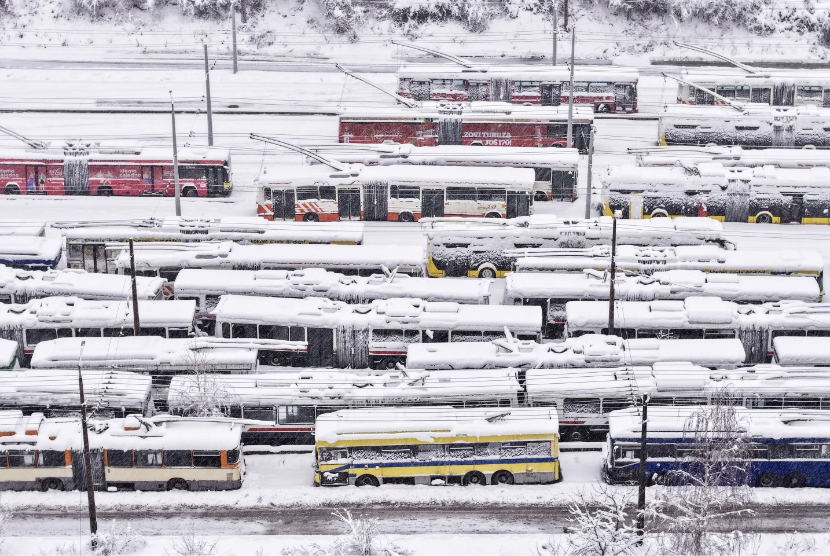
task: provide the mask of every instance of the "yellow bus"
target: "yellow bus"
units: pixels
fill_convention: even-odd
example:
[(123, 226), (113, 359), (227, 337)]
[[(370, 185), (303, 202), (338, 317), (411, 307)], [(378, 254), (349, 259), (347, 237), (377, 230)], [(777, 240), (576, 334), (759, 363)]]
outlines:
[(315, 486), (379, 486), (383, 484), (469, 485), (528, 484), (554, 483), (562, 480), (558, 456), (558, 420), (555, 408), (474, 408), (458, 409), (442, 406), (425, 407), (358, 409), (343, 410), (319, 416), (316, 423), (315, 438), (316, 469)]

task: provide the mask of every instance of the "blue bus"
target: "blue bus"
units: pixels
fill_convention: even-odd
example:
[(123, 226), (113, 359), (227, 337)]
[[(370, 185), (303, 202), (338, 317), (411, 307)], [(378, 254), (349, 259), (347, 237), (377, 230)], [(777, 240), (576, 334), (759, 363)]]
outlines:
[[(746, 472), (727, 475), (757, 487), (813, 487), (830, 486), (830, 412), (819, 410), (761, 410), (736, 407), (737, 417), (742, 427), (741, 436), (748, 444), (746, 466), (740, 465)], [(706, 408), (699, 406), (677, 407), (659, 407), (649, 407), (648, 420), (646, 473), (650, 484), (683, 484), (683, 475), (676, 472), (694, 474), (697, 463), (689, 457), (695, 450), (695, 431), (685, 431), (684, 426), (695, 412)], [(603, 477), (608, 484), (637, 484), (639, 475), (641, 423), (641, 408), (633, 407), (609, 413), (609, 432), (604, 450)]]

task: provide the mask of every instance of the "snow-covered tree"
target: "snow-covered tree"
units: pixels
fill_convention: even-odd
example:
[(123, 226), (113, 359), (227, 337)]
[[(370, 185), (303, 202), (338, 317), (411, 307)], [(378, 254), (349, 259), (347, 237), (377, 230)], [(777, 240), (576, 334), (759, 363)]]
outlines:
[(176, 391), (171, 398), (171, 405), (181, 409), (181, 413), (185, 416), (196, 417), (222, 416), (233, 402), (233, 395), (216, 379), (217, 375), (209, 371), (205, 352), (197, 349), (190, 349), (186, 357), (190, 372), (182, 381), (182, 388)]
[(630, 517), (636, 512), (636, 490), (629, 487), (612, 487), (603, 483), (593, 487), (589, 490), (581, 489), (574, 496), (568, 508), (570, 514), (568, 531), (569, 535), (565, 545), (566, 554), (577, 556), (622, 556), (644, 553), (638, 545), (640, 539)]
[(315, 543), (305, 546), (287, 548), (282, 551), (283, 556), (411, 556), (411, 551), (400, 547), (394, 543), (386, 542), (380, 532), (379, 523), (377, 519), (355, 519), (348, 510), (342, 511), (338, 510), (331, 514), (347, 525), (350, 530), (347, 534), (339, 537), (329, 545), (320, 545)]

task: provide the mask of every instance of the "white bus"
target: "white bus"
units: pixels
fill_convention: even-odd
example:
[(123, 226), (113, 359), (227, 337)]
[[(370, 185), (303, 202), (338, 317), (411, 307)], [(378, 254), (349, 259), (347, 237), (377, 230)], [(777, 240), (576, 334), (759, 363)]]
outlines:
[(672, 166), (679, 165), (690, 166), (702, 163), (718, 163), (726, 167), (747, 167), (772, 166), (778, 168), (806, 168), (830, 166), (830, 151), (806, 148), (799, 149), (785, 148), (780, 149), (770, 148), (756, 150), (743, 148), (739, 146), (723, 146), (711, 145), (706, 147), (692, 146), (665, 146), (634, 148), (628, 148), (629, 153), (634, 154), (638, 166)]
[[(41, 271), (26, 271), (0, 265), (0, 303), (25, 303), (32, 299), (54, 296), (73, 296), (88, 300), (103, 299), (130, 299), (132, 294), (130, 277), (89, 273), (83, 270), (70, 269)], [(164, 280), (159, 278), (136, 277), (137, 297), (143, 300), (161, 299)]]
[(293, 299), (235, 295), (226, 295), (221, 298), (215, 310), (217, 338), (255, 338), (307, 342), (307, 354), (273, 352), (273, 365), (354, 368), (393, 368), (406, 360), (407, 346), (416, 343), (451, 342), (485, 342), (503, 335), (505, 326), (522, 339), (539, 339), (541, 330), (541, 311), (539, 307), (464, 305), (452, 302), (428, 302), (412, 298), (377, 300), (367, 304), (351, 304), (320, 298)]
[[(697, 270), (671, 270), (654, 272), (651, 276), (619, 273), (615, 281), (615, 294), (618, 299), (634, 299), (642, 301), (650, 301), (664, 299), (684, 299), (690, 296), (716, 296), (728, 301), (756, 304), (777, 301), (783, 299), (819, 303), (822, 299), (821, 291), (815, 279), (804, 276), (758, 276), (731, 274), (707, 273)], [(608, 300), (610, 295), (610, 274), (603, 271), (587, 270), (580, 273), (555, 273), (537, 272), (513, 273), (506, 276), (504, 303), (520, 305), (537, 305), (542, 307), (545, 327), (544, 336), (548, 338), (562, 338), (566, 321), (565, 304), (570, 301)]]
[(568, 339), (560, 343), (539, 343), (510, 337), (483, 343), (415, 343), (408, 346), (407, 351), (406, 368), (416, 370), (516, 368), (520, 369), (537, 368), (606, 367), (628, 365), (653, 365), (658, 363), (684, 361), (703, 366), (727, 368), (743, 364), (746, 359), (742, 343), (738, 339), (680, 340), (645, 339), (641, 340), (625, 340), (620, 337), (591, 334)]
[[(778, 336), (808, 336), (830, 337), (830, 313), (826, 305), (805, 303), (798, 301), (784, 301), (759, 305), (741, 305), (714, 297), (689, 297), (684, 300), (634, 301), (618, 301), (615, 306), (615, 333), (628, 338), (677, 338), (684, 339), (739, 338), (744, 346), (748, 363), (762, 363), (770, 361), (773, 355), (773, 339)], [(608, 333), (608, 303), (599, 301), (573, 301), (566, 304), (566, 333), (569, 337), (595, 333)]]
[(772, 362), (784, 366), (807, 366), (830, 367), (830, 344), (825, 337), (815, 335), (811, 336), (804, 331), (792, 331), (786, 336), (780, 335), (772, 339), (773, 355)]
[(18, 342), (0, 338), (0, 371), (11, 370), (19, 367), (18, 352)]
[(46, 270), (55, 268), (63, 257), (62, 244), (60, 240), (38, 236), (20, 235), (0, 235), (0, 264), (25, 270)]
[(0, 236), (28, 236), (41, 237), (45, 236), (46, 222), (38, 221), (16, 221), (7, 219), (0, 223)]
[(188, 219), (169, 217), (165, 218), (129, 221), (102, 221), (54, 223), (53, 227), (61, 229), (66, 243), (67, 266), (99, 273), (116, 273), (115, 258), (131, 237), (136, 244), (161, 242), (179, 244), (223, 241), (253, 243), (333, 243), (360, 244), (363, 240), (363, 224), (358, 222), (311, 227), (285, 223), (270, 223), (255, 217), (228, 217), (213, 219)]
[(806, 70), (776, 69), (764, 68), (750, 73), (741, 69), (729, 68), (708, 68), (704, 71), (696, 69), (682, 71), (683, 80), (693, 83), (699, 87), (678, 82), (677, 104), (698, 105), (724, 105), (724, 101), (698, 88), (703, 87), (724, 98), (737, 101), (776, 106), (819, 106), (830, 107), (830, 73), (814, 69)]

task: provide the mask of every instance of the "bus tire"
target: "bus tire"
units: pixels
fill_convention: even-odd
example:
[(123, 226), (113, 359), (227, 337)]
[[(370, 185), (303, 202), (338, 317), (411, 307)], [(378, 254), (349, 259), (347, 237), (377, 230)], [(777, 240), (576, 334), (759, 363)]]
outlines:
[(413, 213), (409, 212), (401, 212), (398, 216), (398, 220), (399, 222), (410, 223), (415, 221)]
[(303, 217), (303, 221), (306, 222), (318, 222), (319, 218), (317, 214), (315, 213), (305, 213)]
[(20, 189), (18, 185), (16, 184), (8, 184), (5, 189), (6, 194), (11, 195), (16, 195), (20, 194)]
[(197, 197), (198, 195), (196, 188), (192, 187), (186, 187), (182, 192), (182, 196), (187, 197)]
[(390, 358), (385, 358), (381, 360), (379, 367), (380, 368), (389, 370), (393, 370), (397, 369), (397, 364), (399, 360), (393, 357), (388, 357)]
[(169, 480), (167, 484), (167, 491), (176, 490), (189, 490), (189, 485), (186, 480), (179, 478), (175, 478)]
[(806, 486), (807, 481), (806, 477), (802, 474), (797, 472), (791, 472), (784, 476), (782, 483), (782, 486), (786, 488), (802, 488)]
[(489, 218), (500, 219), (502, 215), (496, 212), (489, 212), (484, 216), (487, 218)]
[(54, 478), (49, 478), (51, 479), (46, 479), (41, 482), (41, 491), (45, 492), (51, 490), (60, 491), (64, 491), (65, 489), (63, 482), (61, 480)]
[(478, 277), (484, 279), (496, 279), (496, 270), (493, 266), (488, 264), (489, 265), (482, 265), (478, 270)]
[(755, 223), (760, 224), (770, 224), (773, 222), (773, 218), (771, 214), (766, 212), (764, 213), (759, 213), (755, 219)]
[(379, 487), (380, 483), (378, 479), (374, 476), (370, 474), (365, 474), (358, 477), (355, 481), (355, 487), (370, 486)]
[(781, 482), (779, 477), (775, 473), (769, 472), (762, 472), (757, 478), (755, 484), (756, 487), (767, 488), (772, 488), (780, 486)]
[(505, 470), (501, 470), (494, 473), (491, 478), (491, 485), (513, 485), (515, 481), (513, 474)]
[(113, 192), (111, 188), (107, 186), (103, 186), (98, 189), (97, 194), (99, 196), (108, 197), (113, 195)]
[(470, 471), (463, 477), (462, 482), (462, 486), (477, 485), (486, 485), (486, 478), (484, 474), (478, 471)]
[(597, 106), (596, 112), (599, 113), (606, 113), (610, 112), (610, 107), (608, 104), (602, 103)]
[(589, 440), (590, 434), (589, 430), (585, 428), (578, 428), (573, 429), (568, 433), (567, 438), (569, 442), (585, 442)]
[(656, 210), (658, 211), (654, 211), (651, 215), (652, 218), (663, 218), (668, 217), (668, 215), (665, 211), (661, 210)]
[(537, 202), (541, 202), (548, 201), (548, 197), (546, 193), (542, 191), (537, 191), (534, 195), (534, 201)]

